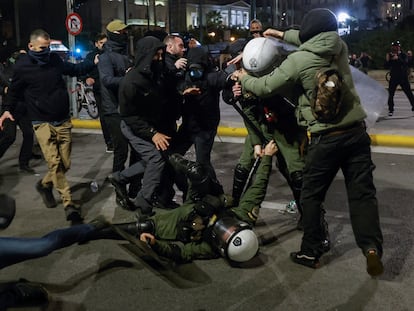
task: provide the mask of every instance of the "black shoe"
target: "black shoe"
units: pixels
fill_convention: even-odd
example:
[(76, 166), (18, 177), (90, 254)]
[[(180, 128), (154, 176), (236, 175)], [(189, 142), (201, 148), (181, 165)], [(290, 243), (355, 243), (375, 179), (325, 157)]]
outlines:
[(389, 111), (388, 114), (388, 116), (393, 116), (393, 111)]
[(128, 197), (126, 188), (126, 184), (121, 182), (113, 175), (109, 175), (108, 178), (108, 179), (113, 186), (117, 195), (118, 196), (126, 199)]
[(39, 180), (36, 185), (36, 189), (40, 194), (44, 203), (45, 204), (47, 208), (53, 208), (57, 206), (57, 203), (53, 195), (53, 187), (52, 185), (48, 186), (43, 186), (42, 181), (43, 180)]
[(383, 263), (382, 262), (380, 257), (375, 249), (369, 249), (366, 255), (367, 263), (367, 271), (369, 275), (373, 276), (377, 276), (381, 275), (384, 271)]
[(310, 256), (305, 254), (301, 252), (292, 252), (290, 255), (290, 259), (294, 262), (311, 268), (316, 269), (320, 267), (320, 263), (318, 258), (314, 256)]
[(123, 209), (130, 211), (134, 211), (138, 208), (126, 197), (122, 197), (117, 194), (116, 197), (116, 204), (122, 208)]
[(65, 207), (66, 220), (68, 221), (71, 221), (73, 223), (82, 223), (83, 219), (81, 215), (81, 211), (79, 207), (74, 206), (74, 205), (71, 204)]
[(7, 290), (14, 296), (14, 302), (10, 302), (10, 306), (9, 304), (8, 307), (18, 308), (29, 307), (35, 307), (46, 306), (49, 302), (47, 290), (40, 284), (29, 282), (21, 278), (18, 282), (12, 283), (7, 286)]
[(32, 174), (36, 174), (35, 170), (32, 168), (27, 164), (20, 164), (19, 168), (20, 170), (20, 172), (25, 173)]
[(106, 149), (106, 153), (113, 153), (114, 151), (114, 147), (111, 145), (107, 145)]

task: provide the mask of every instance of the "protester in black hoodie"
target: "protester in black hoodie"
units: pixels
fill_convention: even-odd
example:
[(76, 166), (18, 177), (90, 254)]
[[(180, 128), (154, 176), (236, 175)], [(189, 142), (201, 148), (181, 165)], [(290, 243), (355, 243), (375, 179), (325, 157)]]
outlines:
[(122, 171), (114, 173), (109, 179), (121, 196), (125, 184), (129, 182), (131, 176), (135, 176), (144, 172), (142, 180), (142, 187), (133, 203), (145, 214), (152, 214), (152, 207), (166, 207), (170, 202), (161, 202), (159, 195), (161, 180), (164, 175), (165, 161), (164, 154), (169, 148), (170, 142), (176, 131), (176, 112), (171, 110), (175, 109), (168, 105), (168, 99), (165, 95), (165, 87), (162, 74), (163, 67), (164, 45), (158, 38), (148, 36), (138, 40), (134, 68), (130, 70), (121, 82), (119, 92), (120, 113), (122, 118), (121, 125), (122, 132), (143, 160)]
[(32, 122), (36, 137), (48, 166), (48, 173), (36, 184), (36, 188), (41, 195), (46, 206), (51, 209), (57, 205), (52, 191), (53, 187), (60, 193), (68, 221), (78, 221), (82, 219), (79, 207), (73, 203), (69, 184), (65, 175), (71, 164), (70, 158), (72, 137), (71, 132), (72, 125), (71, 121), (69, 95), (62, 75), (81, 76), (93, 69), (95, 63), (88, 61), (77, 64), (64, 62), (59, 55), (50, 51), (50, 36), (46, 31), (39, 29), (31, 32), (28, 53), (20, 56), (14, 67), (14, 73), (8, 92), (3, 114), (0, 119), (0, 129), (3, 129), (3, 122), (7, 119), (14, 121), (14, 114), (18, 103), (24, 102), (27, 115)]
[[(129, 149), (127, 140), (122, 133), (120, 129), (121, 118), (119, 112), (118, 92), (120, 83), (129, 69), (133, 66), (133, 61), (128, 55), (127, 49), (128, 45), (127, 25), (117, 19), (110, 22), (106, 27), (108, 39), (104, 46), (104, 53), (100, 55), (98, 66), (101, 90), (101, 114), (105, 120), (104, 122), (109, 130), (113, 146), (113, 164), (112, 171), (116, 172), (124, 169), (128, 156)], [(132, 209), (128, 198), (123, 198), (117, 195), (115, 200), (123, 209)], [(139, 184), (139, 180), (135, 180), (129, 189), (128, 197), (135, 197)], [(136, 163), (138, 155), (131, 149), (130, 164)]]

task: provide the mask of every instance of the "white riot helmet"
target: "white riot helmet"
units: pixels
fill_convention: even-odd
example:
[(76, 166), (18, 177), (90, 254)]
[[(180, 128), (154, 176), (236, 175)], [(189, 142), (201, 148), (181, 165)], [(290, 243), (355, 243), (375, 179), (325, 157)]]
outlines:
[(225, 217), (218, 220), (214, 225), (212, 235), (214, 244), (222, 256), (234, 262), (244, 262), (250, 260), (257, 254), (259, 247), (258, 239), (256, 235), (248, 224), (244, 222), (231, 217)]
[(277, 39), (269, 37), (259, 37), (251, 40), (247, 43), (243, 51), (243, 56), (242, 60), (244, 69), (251, 75), (259, 77), (269, 73), (281, 63), (290, 52), (294, 51), (296, 47), (283, 43)]

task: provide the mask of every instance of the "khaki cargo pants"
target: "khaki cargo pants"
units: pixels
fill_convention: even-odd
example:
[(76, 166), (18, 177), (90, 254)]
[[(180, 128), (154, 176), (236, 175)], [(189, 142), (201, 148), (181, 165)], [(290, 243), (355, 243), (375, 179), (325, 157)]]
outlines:
[(72, 139), (71, 131), (72, 125), (71, 121), (69, 120), (58, 126), (54, 126), (49, 123), (44, 123), (33, 125), (34, 132), (48, 166), (48, 171), (42, 180), (42, 184), (45, 186), (52, 183), (54, 187), (59, 193), (62, 199), (63, 205), (65, 207), (73, 203), (69, 184), (65, 176), (66, 171), (70, 168), (71, 163), (70, 156), (71, 155)]

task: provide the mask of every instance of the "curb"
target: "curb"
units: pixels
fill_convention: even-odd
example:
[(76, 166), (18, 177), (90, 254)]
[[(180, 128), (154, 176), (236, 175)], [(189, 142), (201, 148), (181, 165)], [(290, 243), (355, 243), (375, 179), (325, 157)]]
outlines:
[[(370, 134), (371, 140), (371, 144), (374, 146), (401, 147), (410, 148), (414, 148), (414, 136), (391, 135), (377, 134)], [(244, 137), (248, 134), (246, 128), (245, 128), (218, 126), (217, 136), (240, 137)], [(99, 120), (92, 120), (72, 119), (72, 123), (75, 128), (90, 129), (101, 129), (101, 126)]]

